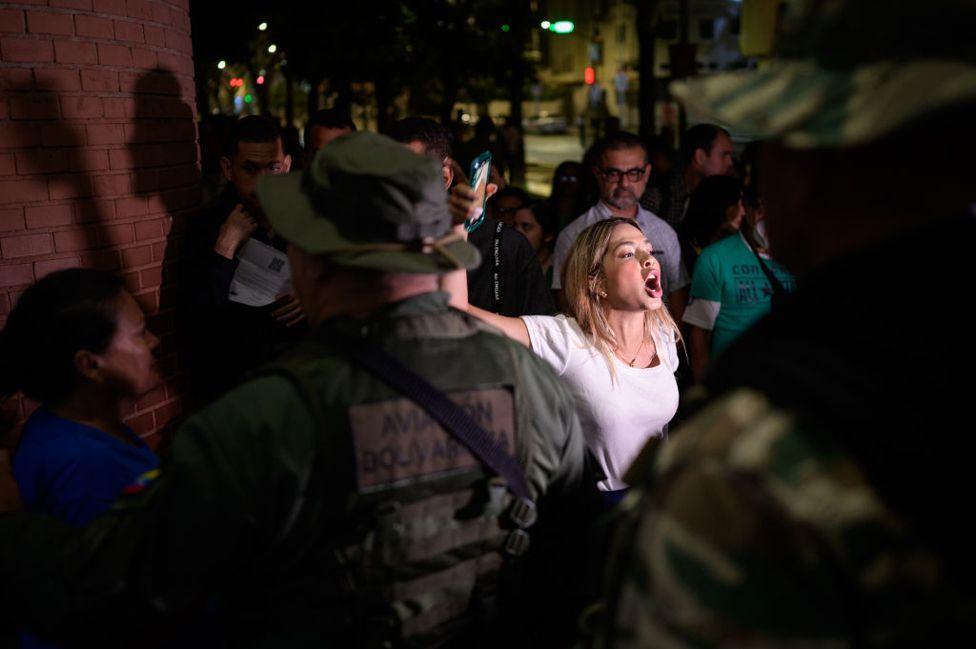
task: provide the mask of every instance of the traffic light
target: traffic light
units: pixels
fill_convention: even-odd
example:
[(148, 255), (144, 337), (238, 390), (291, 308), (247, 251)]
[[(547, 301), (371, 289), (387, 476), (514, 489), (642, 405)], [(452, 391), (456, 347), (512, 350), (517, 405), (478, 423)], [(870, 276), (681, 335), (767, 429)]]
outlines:
[(595, 69), (591, 66), (586, 66), (584, 73), (584, 80), (587, 85), (593, 85), (596, 80)]
[(575, 29), (575, 25), (573, 21), (565, 20), (554, 21), (544, 20), (540, 22), (540, 27), (545, 30), (558, 34), (568, 34), (573, 33)]

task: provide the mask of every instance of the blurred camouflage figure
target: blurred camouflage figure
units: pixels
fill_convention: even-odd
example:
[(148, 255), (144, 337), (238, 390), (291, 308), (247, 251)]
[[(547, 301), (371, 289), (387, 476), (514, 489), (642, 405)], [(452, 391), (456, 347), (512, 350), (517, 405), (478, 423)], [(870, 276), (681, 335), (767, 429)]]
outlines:
[(645, 449), (629, 480), (642, 486), (624, 503), (625, 519), (612, 566), (606, 645), (616, 647), (840, 647), (951, 646), (971, 630), (976, 609), (976, 540), (965, 506), (974, 461), (968, 372), (976, 365), (973, 344), (942, 324), (972, 296), (976, 185), (976, 38), (976, 5), (972, 2), (807, 2), (785, 26), (786, 48), (770, 67), (676, 84), (673, 92), (697, 115), (765, 139), (760, 165), (771, 249), (799, 278), (799, 291), (730, 348), (705, 381), (708, 404), (661, 447)]

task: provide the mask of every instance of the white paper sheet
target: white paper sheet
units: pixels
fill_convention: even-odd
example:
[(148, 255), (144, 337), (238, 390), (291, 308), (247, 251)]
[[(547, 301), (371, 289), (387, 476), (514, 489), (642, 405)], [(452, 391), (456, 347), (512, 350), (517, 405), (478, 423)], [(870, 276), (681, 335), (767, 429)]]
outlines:
[(287, 254), (252, 238), (242, 246), (237, 256), (239, 262), (230, 286), (229, 299), (235, 302), (256, 307), (265, 306), (274, 302), (278, 296), (291, 290), (291, 273)]

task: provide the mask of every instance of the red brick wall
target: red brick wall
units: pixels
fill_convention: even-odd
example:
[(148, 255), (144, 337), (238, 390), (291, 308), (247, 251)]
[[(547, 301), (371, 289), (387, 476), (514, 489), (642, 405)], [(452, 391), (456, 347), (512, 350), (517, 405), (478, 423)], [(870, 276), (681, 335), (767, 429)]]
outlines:
[(141, 434), (152, 435), (180, 409), (172, 382), (176, 369), (173, 335), (172, 263), (177, 249), (174, 226), (199, 204), (194, 88), (188, 0), (35, 0), (0, 4), (0, 325), (27, 285), (58, 268), (92, 266), (121, 271), (128, 287), (149, 314), (150, 327), (163, 339), (161, 361), (168, 384), (143, 398), (131, 414), (130, 425)]

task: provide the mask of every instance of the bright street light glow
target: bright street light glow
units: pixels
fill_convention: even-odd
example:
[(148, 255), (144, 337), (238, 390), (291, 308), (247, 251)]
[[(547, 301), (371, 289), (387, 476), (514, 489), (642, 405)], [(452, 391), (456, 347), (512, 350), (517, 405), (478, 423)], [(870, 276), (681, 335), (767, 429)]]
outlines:
[(224, 60), (220, 60), (217, 65), (218, 70), (222, 70), (226, 68), (226, 61)]
[(549, 30), (552, 24), (549, 20), (545, 20), (540, 23), (540, 27), (545, 30)]
[(268, 27), (268, 23), (267, 22), (263, 22), (259, 24), (258, 29), (260, 31), (266, 31)]
[(565, 21), (558, 21), (550, 25), (550, 30), (559, 34), (566, 34), (574, 32), (575, 26), (573, 22), (564, 20)]
[(274, 44), (270, 44), (267, 49), (268, 53), (274, 54), (277, 50), (277, 46)]

